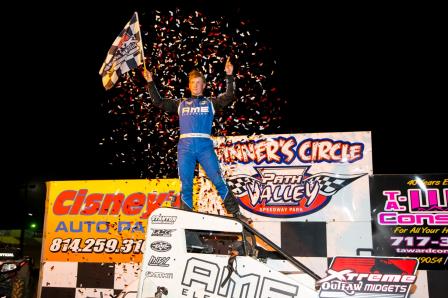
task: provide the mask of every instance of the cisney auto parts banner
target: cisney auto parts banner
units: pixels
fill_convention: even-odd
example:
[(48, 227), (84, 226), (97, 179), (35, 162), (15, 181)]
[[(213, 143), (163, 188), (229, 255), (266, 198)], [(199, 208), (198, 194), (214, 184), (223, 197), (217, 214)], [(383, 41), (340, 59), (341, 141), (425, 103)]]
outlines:
[[(242, 136), (215, 139), (215, 146), (226, 181), (239, 201), (242, 208), (246, 210), (251, 218), (258, 221), (286, 220), (299, 221), (311, 220), (320, 221), (370, 221), (369, 191), (368, 176), (372, 174), (371, 141), (370, 132), (344, 132), (342, 133), (323, 133), (255, 136), (250, 137)], [(200, 187), (198, 211), (223, 213), (220, 202), (216, 201), (217, 195), (208, 180)]]
[(148, 217), (154, 210), (162, 205), (167, 206), (172, 201), (179, 200), (179, 181), (175, 179), (149, 180), (79, 181), (47, 182), (47, 198), (42, 261), (87, 262), (140, 262), (142, 258), (142, 248), (145, 237)]
[(371, 191), (373, 245), (375, 255), (405, 257), (413, 257), (418, 259), (420, 263), (419, 270), (448, 270), (448, 174), (438, 174), (436, 175), (373, 175), (371, 182)]

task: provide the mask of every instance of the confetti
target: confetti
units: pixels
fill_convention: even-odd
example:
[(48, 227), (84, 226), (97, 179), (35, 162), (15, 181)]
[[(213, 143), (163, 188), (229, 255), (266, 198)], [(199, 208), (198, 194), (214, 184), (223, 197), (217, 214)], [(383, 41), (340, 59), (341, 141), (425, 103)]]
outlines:
[[(236, 101), (216, 114), (213, 126), (213, 136), (224, 136), (281, 133), (282, 119), (281, 115), (288, 104), (280, 95), (278, 89), (277, 64), (269, 44), (262, 38), (256, 24), (239, 16), (227, 17), (208, 16), (199, 11), (188, 12), (177, 9), (169, 11), (153, 11), (144, 15), (140, 20), (143, 36), (147, 69), (151, 69), (158, 89), (162, 97), (180, 99), (188, 96), (188, 73), (193, 69), (202, 70), (207, 79), (206, 96), (215, 97), (226, 90), (224, 64), (229, 55), (234, 66), (234, 74), (236, 86)], [(102, 106), (106, 119), (107, 135), (102, 137), (99, 143), (101, 149), (107, 157), (108, 164), (114, 166), (127, 166), (135, 171), (135, 177), (144, 178), (174, 178), (178, 176), (177, 167), (178, 116), (166, 113), (153, 105), (145, 88), (145, 82), (140, 73), (142, 67), (124, 75), (112, 90), (108, 91)]]

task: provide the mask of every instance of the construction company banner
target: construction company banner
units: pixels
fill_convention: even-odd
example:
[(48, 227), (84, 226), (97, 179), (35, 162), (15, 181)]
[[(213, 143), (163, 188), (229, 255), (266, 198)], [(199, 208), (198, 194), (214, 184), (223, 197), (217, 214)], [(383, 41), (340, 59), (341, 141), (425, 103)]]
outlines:
[(435, 175), (376, 175), (371, 178), (371, 193), (373, 242), (374, 254), (385, 256), (416, 257), (420, 262), (419, 269), (426, 270), (442, 269), (446, 270), (448, 266), (448, 174), (439, 174)]
[[(252, 219), (259, 221), (305, 221), (309, 220), (320, 221), (370, 221), (369, 191), (368, 176), (372, 174), (372, 153), (370, 132), (344, 132), (342, 133), (321, 133), (303, 134), (223, 137), (215, 139), (215, 146), (226, 181), (244, 209)], [(203, 212), (224, 213), (217, 194), (210, 182), (204, 177), (199, 192), (198, 210)]]
[(162, 205), (166, 206), (172, 202), (179, 202), (179, 181), (176, 179), (150, 180), (77, 181), (47, 182), (47, 196), (42, 260), (46, 262), (51, 261), (78, 262), (140, 262), (142, 258), (142, 249), (146, 233), (148, 217), (154, 210)]

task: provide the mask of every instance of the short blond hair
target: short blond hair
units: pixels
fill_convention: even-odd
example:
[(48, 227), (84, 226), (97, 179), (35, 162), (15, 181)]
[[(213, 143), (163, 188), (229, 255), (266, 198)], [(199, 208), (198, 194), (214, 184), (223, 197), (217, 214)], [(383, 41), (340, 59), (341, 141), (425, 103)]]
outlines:
[(198, 77), (202, 78), (203, 82), (206, 83), (206, 80), (204, 75), (199, 71), (195, 69), (196, 70), (192, 70), (189, 74), (189, 81), (190, 81), (195, 78), (199, 78)]

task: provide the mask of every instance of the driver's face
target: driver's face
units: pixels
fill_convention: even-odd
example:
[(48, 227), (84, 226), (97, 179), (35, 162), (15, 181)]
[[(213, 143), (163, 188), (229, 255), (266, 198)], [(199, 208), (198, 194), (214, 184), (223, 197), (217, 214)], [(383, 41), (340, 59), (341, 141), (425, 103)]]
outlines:
[(202, 78), (201, 77), (197, 77), (189, 80), (189, 88), (191, 92), (192, 96), (199, 96), (203, 95), (203, 91), (204, 91), (206, 85)]

